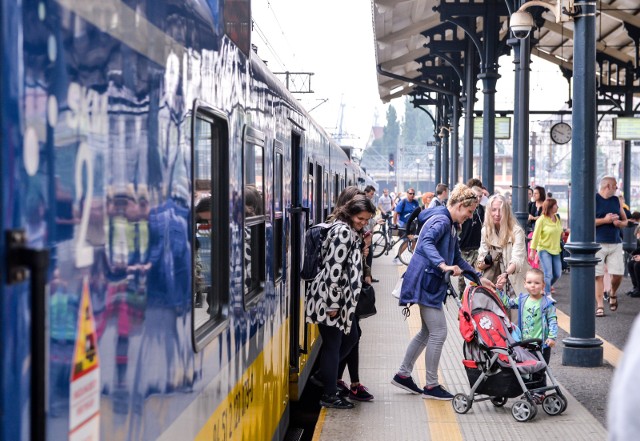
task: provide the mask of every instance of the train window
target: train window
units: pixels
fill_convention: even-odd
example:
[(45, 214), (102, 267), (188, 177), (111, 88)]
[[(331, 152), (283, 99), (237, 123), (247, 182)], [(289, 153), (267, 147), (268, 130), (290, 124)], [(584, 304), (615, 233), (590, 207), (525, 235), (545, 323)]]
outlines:
[(284, 258), (283, 251), (284, 220), (283, 211), (283, 158), (282, 149), (277, 146), (274, 149), (274, 163), (273, 186), (273, 211), (274, 215), (273, 228), (273, 241), (274, 259), (273, 263), (274, 273), (274, 280), (277, 281), (281, 279), (283, 275), (283, 262)]
[(310, 209), (309, 220), (310, 224), (315, 224), (315, 217), (314, 202), (313, 204), (314, 198), (314, 187), (315, 183), (314, 178), (314, 166), (313, 162), (309, 162), (308, 167), (308, 178), (307, 182), (308, 186), (307, 191), (307, 205)]
[(314, 212), (317, 213), (317, 222), (320, 222), (324, 220), (322, 197), (323, 197), (323, 185), (322, 181), (323, 177), (323, 167), (320, 165), (316, 165), (316, 171), (315, 178), (316, 182), (315, 191), (315, 201)]
[(246, 126), (244, 140), (244, 155), (243, 159), (244, 179), (243, 197), (244, 205), (244, 287), (245, 307), (252, 307), (263, 293), (266, 278), (265, 269), (266, 264), (265, 253), (266, 245), (265, 212), (264, 163), (264, 135), (256, 130)]
[(338, 195), (339, 197), (340, 189), (340, 180), (338, 175), (334, 173), (334, 182), (333, 197), (332, 199), (334, 208), (336, 206)]
[[(193, 122), (192, 138), (194, 189), (193, 187), (194, 220), (192, 232), (193, 254), (192, 264), (193, 294), (193, 325), (195, 350), (199, 350), (215, 337), (226, 325), (228, 316), (229, 290), (229, 204), (229, 168), (220, 166), (229, 162), (227, 121), (218, 115), (212, 110), (204, 107), (198, 107)], [(216, 268), (215, 276), (211, 268)]]
[(330, 203), (329, 192), (330, 180), (329, 173), (325, 171), (323, 182), (323, 190), (324, 212), (325, 220), (327, 216), (328, 218), (329, 212), (329, 207)]

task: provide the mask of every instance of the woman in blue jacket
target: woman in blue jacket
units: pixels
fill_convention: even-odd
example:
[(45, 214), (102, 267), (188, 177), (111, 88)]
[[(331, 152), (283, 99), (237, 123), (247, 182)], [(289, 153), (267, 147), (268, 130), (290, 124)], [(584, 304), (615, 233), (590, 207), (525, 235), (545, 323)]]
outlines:
[[(411, 341), (399, 370), (391, 383), (414, 394), (422, 394), (423, 398), (443, 400), (449, 400), (454, 397), (438, 383), (438, 367), (443, 345), (447, 335), (447, 327), (445, 315), (442, 307), (446, 292), (444, 273), (451, 270), (455, 276), (460, 276), (463, 271), (476, 272), (461, 256), (456, 228), (471, 217), (478, 203), (478, 199), (474, 191), (463, 184), (458, 184), (450, 195), (446, 208), (441, 206), (425, 210), (420, 215), (424, 224), (419, 235), (417, 247), (405, 273), (401, 291), (400, 304), (404, 305), (418, 303), (423, 326)], [(417, 386), (411, 376), (415, 361), (425, 348), (426, 386), (422, 389)], [(482, 278), (483, 285), (494, 287), (489, 280)]]

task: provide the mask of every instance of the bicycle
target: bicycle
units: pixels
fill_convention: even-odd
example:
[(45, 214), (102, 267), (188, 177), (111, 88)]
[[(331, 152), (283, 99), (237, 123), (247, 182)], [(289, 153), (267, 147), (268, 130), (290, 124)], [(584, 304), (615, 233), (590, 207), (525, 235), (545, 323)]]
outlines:
[[(404, 265), (408, 265), (417, 243), (417, 236), (408, 234), (406, 229), (390, 226), (387, 229), (387, 222), (382, 219), (380, 229), (372, 234), (372, 239), (370, 249), (374, 258), (380, 257), (383, 254), (387, 255), (399, 242), (400, 246), (398, 253), (398, 258)], [(396, 239), (390, 235), (390, 230), (398, 229), (399, 235)]]

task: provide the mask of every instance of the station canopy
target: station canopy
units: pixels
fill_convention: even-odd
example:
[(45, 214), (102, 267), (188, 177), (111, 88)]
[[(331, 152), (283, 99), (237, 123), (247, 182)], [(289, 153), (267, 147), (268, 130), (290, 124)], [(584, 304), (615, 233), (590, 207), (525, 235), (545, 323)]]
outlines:
[[(464, 59), (469, 46), (462, 25), (480, 40), (483, 33), (483, 20), (487, 10), (497, 15), (498, 39), (495, 43), (499, 55), (508, 53), (510, 49), (506, 40), (512, 37), (509, 30), (509, 9), (504, 1), (486, 0), (487, 5), (481, 1), (399, 0), (372, 0), (379, 95), (384, 103), (394, 98), (418, 92), (416, 83), (426, 84), (438, 87), (448, 87), (448, 75), (452, 74), (456, 82), (463, 77)], [(638, 46), (640, 41), (640, 0), (597, 0), (596, 37), (597, 65), (595, 71), (598, 78), (599, 93), (621, 94), (630, 91), (640, 95), (640, 75)], [(535, 6), (526, 10), (534, 16), (536, 27), (532, 32), (532, 55), (544, 59), (561, 67), (566, 76), (570, 78), (573, 67), (573, 47), (574, 21), (557, 23), (553, 11)], [(393, 78), (380, 72), (393, 73)], [(569, 0), (561, 0), (567, 5)]]

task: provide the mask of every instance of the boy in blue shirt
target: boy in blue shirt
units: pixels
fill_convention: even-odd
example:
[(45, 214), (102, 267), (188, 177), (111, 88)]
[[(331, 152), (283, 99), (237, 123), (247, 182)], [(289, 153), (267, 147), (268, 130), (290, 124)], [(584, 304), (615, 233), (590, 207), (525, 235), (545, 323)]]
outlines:
[(554, 303), (544, 296), (544, 273), (539, 269), (532, 268), (527, 271), (525, 281), (525, 287), (528, 293), (521, 293), (515, 298), (511, 298), (499, 287), (497, 292), (505, 307), (518, 310), (518, 325), (521, 331), (523, 340), (530, 339), (541, 339), (543, 343), (542, 355), (548, 365), (550, 358), (551, 348), (555, 346), (558, 332), (556, 309)]

